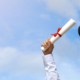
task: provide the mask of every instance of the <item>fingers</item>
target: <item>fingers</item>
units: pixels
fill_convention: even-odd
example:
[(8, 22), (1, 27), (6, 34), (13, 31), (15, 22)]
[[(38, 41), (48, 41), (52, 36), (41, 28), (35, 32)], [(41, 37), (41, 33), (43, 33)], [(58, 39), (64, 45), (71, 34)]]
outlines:
[(43, 42), (42, 46), (46, 48), (48, 48), (46, 47), (50, 44), (49, 43), (47, 39)]
[(42, 44), (42, 46), (46, 48), (51, 45), (53, 44), (50, 40), (51, 38), (49, 36), (49, 38), (45, 40)]
[(51, 43), (49, 44), (53, 44), (50, 40), (51, 38), (49, 36), (48, 41)]

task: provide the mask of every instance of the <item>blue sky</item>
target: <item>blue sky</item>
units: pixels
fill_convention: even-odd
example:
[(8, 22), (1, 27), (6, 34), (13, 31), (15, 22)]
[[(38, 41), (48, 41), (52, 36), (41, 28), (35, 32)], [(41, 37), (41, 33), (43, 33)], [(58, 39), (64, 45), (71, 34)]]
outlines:
[(61, 80), (79, 80), (80, 78), (80, 38), (78, 34), (78, 28), (80, 24), (80, 1), (78, 0), (6, 0), (1, 0), (0, 3), (0, 80), (45, 80), (45, 72), (44, 68), (43, 59), (42, 58), (43, 54), (41, 50), (41, 45), (48, 37), (52, 37), (51, 34), (56, 33), (58, 28), (63, 27), (71, 18), (75, 20), (76, 21), (76, 25), (74, 26), (67, 32), (57, 41), (54, 44), (54, 48), (53, 52), (54, 58), (55, 61), (57, 66), (57, 70), (59, 74)]

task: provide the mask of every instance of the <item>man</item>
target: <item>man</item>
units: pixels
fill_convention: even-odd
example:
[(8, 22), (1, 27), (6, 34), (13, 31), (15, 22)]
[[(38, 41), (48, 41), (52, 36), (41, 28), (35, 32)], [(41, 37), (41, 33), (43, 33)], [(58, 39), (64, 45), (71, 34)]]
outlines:
[(43, 42), (41, 46), (45, 47), (46, 49), (50, 44), (50, 47), (44, 52), (42, 53), (44, 54), (43, 59), (45, 69), (46, 75), (46, 80), (60, 80), (57, 72), (56, 65), (53, 58), (52, 52), (54, 48), (54, 46), (52, 42), (51, 43), (50, 38), (49, 38)]

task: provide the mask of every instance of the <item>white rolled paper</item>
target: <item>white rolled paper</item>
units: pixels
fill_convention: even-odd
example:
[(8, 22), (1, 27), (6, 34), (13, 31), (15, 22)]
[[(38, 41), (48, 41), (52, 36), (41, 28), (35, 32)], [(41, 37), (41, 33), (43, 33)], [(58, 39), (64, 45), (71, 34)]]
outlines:
[[(76, 24), (75, 20), (71, 19), (62, 27), (62, 28), (58, 33), (62, 35), (66, 33), (70, 28)], [(55, 38), (54, 36), (49, 40), (53, 43), (56, 42), (60, 37), (58, 34)], [(49, 47), (47, 48), (41, 47), (42, 51), (46, 51)]]

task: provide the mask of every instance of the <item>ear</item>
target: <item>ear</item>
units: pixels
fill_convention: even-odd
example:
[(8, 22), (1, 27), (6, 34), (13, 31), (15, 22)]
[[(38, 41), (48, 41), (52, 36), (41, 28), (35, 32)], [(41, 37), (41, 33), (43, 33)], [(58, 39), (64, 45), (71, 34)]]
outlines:
[(80, 27), (79, 25), (78, 31), (79, 37), (80, 35)]

